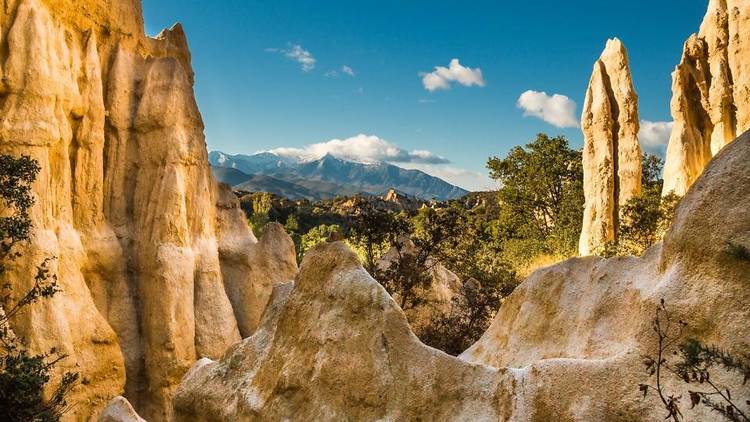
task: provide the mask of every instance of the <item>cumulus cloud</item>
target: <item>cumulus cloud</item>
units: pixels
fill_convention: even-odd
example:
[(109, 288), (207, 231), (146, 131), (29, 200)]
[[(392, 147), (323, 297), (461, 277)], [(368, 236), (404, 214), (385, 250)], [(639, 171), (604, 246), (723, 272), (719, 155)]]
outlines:
[(341, 67), (341, 71), (342, 73), (351, 77), (355, 77), (355, 73), (353, 69), (350, 66), (344, 65)]
[(455, 58), (450, 61), (449, 67), (436, 66), (434, 71), (427, 73), (424, 72), (420, 74), (424, 88), (431, 92), (438, 90), (443, 90), (450, 89), (452, 81), (467, 87), (476, 86), (483, 87), (486, 83), (483, 77), (481, 69), (477, 68), (473, 69), (464, 66), (460, 64), (459, 59)]
[(494, 181), (485, 173), (476, 172), (448, 165), (438, 165), (418, 163), (406, 163), (399, 166), (408, 169), (420, 170), (426, 173), (440, 178), (454, 185), (470, 191), (486, 191), (498, 189), (498, 184)]
[(313, 144), (300, 148), (279, 148), (269, 151), (279, 155), (299, 160), (310, 160), (317, 159), (327, 154), (346, 160), (364, 163), (386, 162), (401, 163), (448, 164), (448, 160), (429, 151), (421, 150), (407, 151), (388, 141), (372, 135), (361, 134), (345, 139), (335, 139), (325, 142)]
[(558, 94), (549, 95), (545, 92), (529, 90), (521, 94), (517, 102), (517, 107), (524, 110), (524, 116), (533, 116), (541, 119), (548, 123), (560, 128), (574, 127), (578, 127), (579, 123), (576, 117), (576, 103), (566, 96)]
[(283, 54), (287, 58), (300, 64), (303, 71), (308, 72), (312, 71), (315, 67), (317, 61), (311, 53), (298, 44), (293, 44), (289, 43), (286, 49), (268, 48), (265, 49), (266, 52), (277, 53)]
[(655, 121), (641, 120), (640, 124), (639, 139), (644, 150), (661, 155), (664, 155), (674, 123), (675, 122)]
[(340, 69), (341, 70), (332, 70), (334, 69), (329, 70), (324, 73), (324, 76), (328, 78), (339, 78), (340, 74), (346, 75), (350, 77), (355, 77), (355, 73), (353, 69), (347, 65), (343, 65)]

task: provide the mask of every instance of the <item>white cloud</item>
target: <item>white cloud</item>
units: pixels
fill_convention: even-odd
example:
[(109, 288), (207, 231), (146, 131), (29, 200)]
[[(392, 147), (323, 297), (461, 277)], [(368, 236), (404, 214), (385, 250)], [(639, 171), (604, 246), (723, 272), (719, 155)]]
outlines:
[(328, 78), (332, 78), (337, 79), (341, 74), (346, 75), (353, 78), (355, 77), (355, 73), (353, 69), (347, 65), (343, 65), (340, 70), (336, 70), (332, 69), (325, 72), (324, 76)]
[(351, 77), (355, 77), (355, 73), (353, 69), (350, 67), (346, 65), (343, 65), (341, 68), (341, 72)]
[(464, 66), (460, 64), (459, 59), (455, 58), (450, 61), (449, 67), (436, 66), (434, 72), (424, 73), (420, 73), (423, 85), (425, 89), (431, 92), (438, 90), (450, 89), (452, 81), (461, 85), (469, 87), (474, 86), (484, 87), (486, 83), (483, 77), (481, 69), (477, 68), (473, 69)]
[(644, 150), (661, 155), (663, 156), (674, 124), (674, 122), (669, 122), (659, 121), (655, 122), (646, 120), (641, 120), (640, 124), (639, 139)]
[(311, 53), (298, 44), (293, 44), (289, 43), (287, 49), (267, 48), (263, 51), (274, 53), (281, 53), (287, 58), (295, 61), (300, 64), (303, 71), (308, 72), (312, 71), (315, 67), (317, 61)]
[(566, 96), (558, 94), (549, 95), (545, 92), (529, 90), (521, 94), (517, 102), (517, 107), (524, 110), (524, 116), (531, 116), (539, 118), (550, 124), (560, 128), (575, 127), (579, 127), (579, 122), (576, 116), (576, 103)]
[(310, 160), (317, 159), (327, 154), (346, 160), (364, 163), (386, 162), (403, 163), (448, 164), (448, 160), (431, 152), (423, 150), (407, 151), (390, 142), (373, 135), (360, 134), (346, 139), (335, 139), (325, 142), (308, 145), (301, 148), (279, 148), (269, 151), (279, 155), (300, 160)]
[(486, 191), (498, 189), (498, 184), (489, 178), (487, 174), (472, 171), (447, 165), (439, 165), (416, 163), (406, 163), (399, 166), (408, 169), (420, 170), (426, 173), (440, 178), (452, 184), (463, 188), (470, 191)]

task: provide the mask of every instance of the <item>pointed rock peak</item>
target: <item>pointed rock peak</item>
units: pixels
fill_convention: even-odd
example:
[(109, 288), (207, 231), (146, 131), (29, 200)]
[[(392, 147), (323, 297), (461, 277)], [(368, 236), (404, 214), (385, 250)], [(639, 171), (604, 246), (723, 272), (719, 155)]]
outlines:
[(602, 53), (600, 59), (604, 64), (608, 72), (618, 71), (626, 73), (625, 77), (631, 80), (627, 50), (622, 42), (618, 38), (614, 38), (608, 40)]
[(614, 52), (618, 54), (624, 53), (626, 50), (622, 42), (619, 38), (615, 37), (607, 40), (604, 51), (603, 55), (607, 53), (611, 53)]
[(618, 38), (608, 40), (600, 58), (594, 65), (584, 105), (581, 125), (585, 140), (583, 160), (586, 206), (580, 244), (581, 256), (594, 253), (608, 242), (615, 240), (619, 208), (641, 192), (641, 153), (638, 140), (639, 120), (637, 103), (638, 99), (634, 89), (625, 47)]

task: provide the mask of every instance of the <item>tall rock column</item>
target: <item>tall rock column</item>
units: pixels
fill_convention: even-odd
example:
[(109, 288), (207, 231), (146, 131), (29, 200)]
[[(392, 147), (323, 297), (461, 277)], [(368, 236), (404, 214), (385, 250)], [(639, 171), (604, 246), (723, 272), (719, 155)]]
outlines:
[(144, 34), (140, 0), (5, 0), (0, 8), (0, 154), (27, 155), (37, 160), (42, 168), (33, 187), (36, 202), (31, 212), (34, 228), (32, 239), (6, 273), (14, 294), (29, 290), (38, 264), (48, 257), (58, 257), (50, 264), (62, 290), (50, 300), (39, 301), (14, 317), (8, 326), (36, 354), (55, 348), (68, 356), (55, 367), (53, 386), (65, 370), (79, 373), (82, 381), (70, 394), (71, 411), (66, 420), (91, 420), (117, 395), (123, 395), (149, 420), (171, 420), (171, 395), (188, 368), (200, 357), (218, 358), (232, 344), (253, 333), (275, 285), (293, 279), (297, 271), (294, 244), (280, 227), (259, 241), (248, 228), (236, 198), (216, 184), (208, 164), (203, 123), (193, 93), (194, 76), (185, 33), (179, 24), (151, 39)]
[(699, 32), (690, 36), (684, 46), (681, 61), (673, 73), (673, 95), (671, 103), (672, 116), (675, 122), (667, 150), (664, 173), (664, 194), (674, 193), (682, 196), (699, 176), (712, 157), (741, 133), (750, 128), (750, 88), (747, 83), (750, 78), (750, 3), (746, 0), (711, 0)]
[(620, 207), (633, 197), (639, 195), (641, 190), (641, 152), (638, 140), (639, 123), (638, 108), (638, 98), (633, 86), (626, 50), (621, 41), (615, 38), (608, 41), (600, 58), (595, 64), (586, 95), (582, 119), (582, 128), (585, 138), (583, 156), (585, 203), (584, 220), (579, 246), (580, 255), (590, 255), (610, 241), (615, 240)]

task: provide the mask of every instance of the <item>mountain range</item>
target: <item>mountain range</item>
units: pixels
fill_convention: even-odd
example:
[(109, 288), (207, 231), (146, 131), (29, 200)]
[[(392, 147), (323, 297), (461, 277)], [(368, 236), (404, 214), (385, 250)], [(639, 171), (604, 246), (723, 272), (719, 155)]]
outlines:
[(314, 200), (329, 199), (339, 196), (351, 196), (357, 194), (384, 195), (392, 189), (410, 196), (427, 200), (431, 199), (444, 200), (455, 199), (466, 195), (468, 191), (421, 171), (405, 169), (388, 163), (381, 162), (369, 164), (344, 160), (328, 154), (318, 159), (306, 161), (297, 160), (269, 152), (263, 152), (251, 155), (232, 155), (213, 150), (209, 155), (209, 161), (218, 180), (231, 186), (236, 190), (269, 192), (293, 199), (307, 199)]

